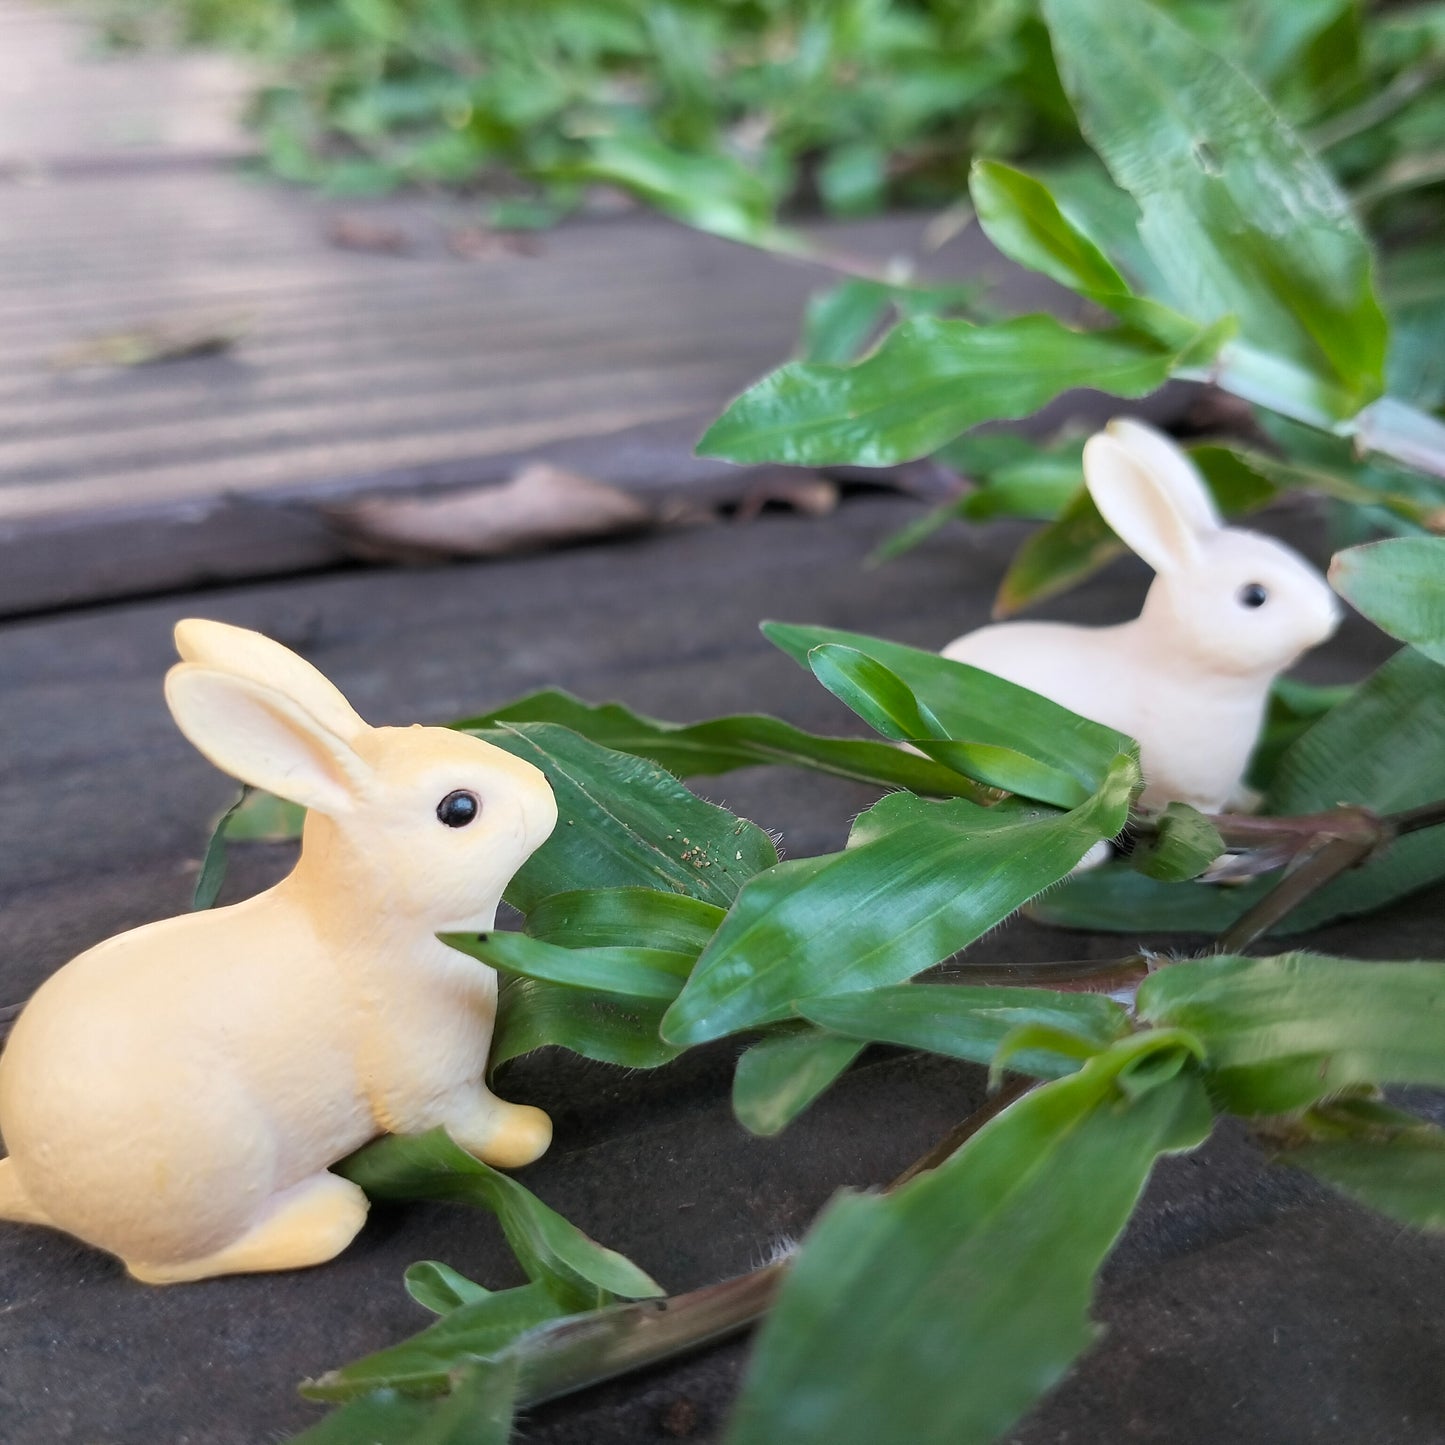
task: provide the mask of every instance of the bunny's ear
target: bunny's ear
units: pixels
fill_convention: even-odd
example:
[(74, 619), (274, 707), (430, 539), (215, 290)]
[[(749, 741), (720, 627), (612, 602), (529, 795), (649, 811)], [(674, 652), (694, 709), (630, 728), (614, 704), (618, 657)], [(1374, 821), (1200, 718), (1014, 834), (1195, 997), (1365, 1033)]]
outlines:
[(1107, 425), (1108, 434), (1123, 444), (1144, 466), (1159, 487), (1166, 492), (1197, 531), (1201, 533), (1220, 529), (1223, 524), (1212, 495), (1189, 456), (1168, 436), (1145, 423), (1129, 418), (1116, 418)]
[(295, 653), (258, 632), (210, 620), (193, 618), (180, 621), (173, 632), (177, 649), (184, 661), (251, 681), (289, 697), (316, 720), (343, 739), (353, 739), (368, 727), (341, 693), (323, 674)]
[(1170, 489), (1159, 482), (1154, 468), (1110, 432), (1092, 435), (1084, 446), (1083, 465), (1087, 487), (1096, 505), (1113, 532), (1160, 574), (1183, 569), (1198, 559), (1201, 530), (1175, 499)]
[(185, 661), (171, 668), (165, 680), (165, 695), (173, 717), (186, 737), (215, 765), (240, 780), (331, 816), (347, 812), (365, 783), (368, 769), (348, 742), (286, 694), (251, 679)]

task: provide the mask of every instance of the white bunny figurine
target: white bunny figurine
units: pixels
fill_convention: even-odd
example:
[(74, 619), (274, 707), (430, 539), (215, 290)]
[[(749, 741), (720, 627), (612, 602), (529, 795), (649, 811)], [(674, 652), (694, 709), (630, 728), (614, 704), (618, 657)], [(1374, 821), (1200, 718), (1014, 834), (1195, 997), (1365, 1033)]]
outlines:
[(1188, 457), (1165, 436), (1136, 420), (1116, 419), (1084, 445), (1083, 466), (1088, 491), (1111, 529), (1158, 573), (1138, 619), (1112, 627), (1088, 628), (1061, 623), (1015, 622), (986, 627), (950, 642), (942, 654), (1025, 686), (1092, 720), (1124, 732), (1139, 741), (1145, 785), (1140, 802), (1149, 809), (1177, 800), (1214, 813), (1241, 799), (1245, 769), (1261, 728), (1271, 681), (1305, 651), (1329, 638), (1339, 623), (1340, 610), (1324, 578), (1292, 550), (1265, 536), (1223, 525), (1204, 483)]
[(0, 1062), (0, 1124), (10, 1155), (0, 1162), (0, 1218), (55, 1226), (119, 1256), (135, 1278), (155, 1284), (318, 1264), (338, 1254), (360, 1230), (368, 1208), (363, 1191), (327, 1168), (381, 1132), (414, 1133), (442, 1125), (475, 1156), (502, 1167), (530, 1163), (549, 1146), (552, 1125), (542, 1110), (499, 1101), (482, 1083), (496, 1009), (496, 973), (437, 940), (438, 932), (488, 930), (505, 885), (556, 825), (556, 800), (538, 768), (476, 738), (440, 727), (370, 728), (318, 670), (260, 634), (209, 621), (185, 620), (175, 630), (182, 661), (166, 675), (166, 700), (181, 731), (219, 768), (307, 807), (300, 860), (276, 887), (234, 906), (163, 920), (111, 938), (72, 960), (41, 987), (20, 1016)]

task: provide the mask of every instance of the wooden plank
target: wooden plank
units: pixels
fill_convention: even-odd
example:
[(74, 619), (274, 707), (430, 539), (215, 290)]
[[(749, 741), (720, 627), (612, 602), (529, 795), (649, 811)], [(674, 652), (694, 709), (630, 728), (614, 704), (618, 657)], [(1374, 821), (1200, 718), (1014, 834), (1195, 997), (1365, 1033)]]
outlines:
[[(192, 613), (262, 627), (323, 666), (374, 723), (445, 719), (549, 683), (682, 719), (758, 707), (818, 729), (857, 727), (843, 708), (759, 636), (763, 615), (860, 628), (931, 646), (985, 619), (992, 590), (1023, 529), (1012, 525), (942, 535), (891, 568), (863, 571), (862, 557), (917, 506), (879, 497), (850, 500), (826, 523), (779, 517), (487, 565), (341, 572), (0, 625), (7, 767), (0, 771), (0, 1006), (22, 996), (71, 955), (116, 930), (184, 909), (211, 816), (233, 790), (174, 730), (159, 693), (175, 619)], [(1022, 1445), (1135, 1438), (1181, 1445), (1277, 1445), (1284, 1439), (1435, 1445), (1445, 1243), (1401, 1233), (1284, 1172), (1267, 1172), (1242, 1138), (1228, 1130), (1204, 1154), (1166, 1163), (1108, 1273), (1100, 1310), (1113, 1327), (1105, 1346), (1015, 1434)], [(441, 1258), (492, 1287), (517, 1282), (518, 1272), (490, 1219), (455, 1207), (378, 1207), (356, 1245), (324, 1269), (155, 1290), (133, 1285), (112, 1261), (48, 1231), (0, 1224), (0, 1436), (22, 1442), (243, 1445), (290, 1435), (316, 1415), (293, 1391), (297, 1380), (421, 1329), (429, 1318), (405, 1297), (399, 1276), (414, 1259)], [(749, 1269), (782, 1237), (797, 1238), (836, 1187), (886, 1180), (983, 1098), (983, 1071), (945, 1061), (884, 1054), (869, 1061), (776, 1141), (751, 1140), (731, 1118), (727, 1092), (737, 1045), (727, 1041), (655, 1074), (609, 1069), (558, 1054), (528, 1060), (505, 1076), (504, 1091), (553, 1111), (558, 1140), (524, 1178), (545, 1200), (679, 1290)], [(528, 1417), (523, 1436), (537, 1445), (659, 1445), (718, 1438), (744, 1353), (735, 1346), (554, 1404)], [(751, 770), (698, 784), (699, 790), (782, 832), (792, 857), (837, 846), (872, 790), (778, 770)], [(1364, 956), (1427, 956), (1438, 951), (1439, 889), (1370, 920), (1331, 928), (1311, 943)], [(1060, 934), (1016, 922), (975, 946), (979, 962), (1109, 955), (1121, 940)], [(1092, 623), (1129, 616), (1147, 577), (1128, 563), (1051, 611)], [(1309, 669), (1320, 682), (1359, 675), (1385, 647), (1357, 618)], [(289, 865), (284, 847), (239, 852), (229, 897), (264, 887)]]

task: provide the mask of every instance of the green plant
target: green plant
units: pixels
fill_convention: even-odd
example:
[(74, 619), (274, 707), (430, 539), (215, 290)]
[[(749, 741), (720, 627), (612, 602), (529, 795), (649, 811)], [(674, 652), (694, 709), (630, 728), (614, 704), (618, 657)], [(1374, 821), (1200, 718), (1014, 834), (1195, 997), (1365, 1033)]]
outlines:
[[(420, 1335), (307, 1383), (306, 1394), (341, 1407), (302, 1438), (308, 1441), (507, 1440), (514, 1411), (742, 1327), (771, 1309), (726, 1440), (876, 1441), (892, 1430), (916, 1441), (989, 1441), (1006, 1429), (1089, 1346), (1092, 1282), (1160, 1155), (1198, 1147), (1222, 1113), (1240, 1117), (1272, 1153), (1413, 1227), (1445, 1228), (1445, 1134), (1383, 1101), (1381, 1085), (1445, 1086), (1444, 964), (1248, 954), (1264, 931), (1369, 908), (1445, 874), (1445, 783), (1436, 746), (1445, 707), (1445, 614), (1439, 606), (1445, 539), (1391, 539), (1339, 555), (1336, 585), (1387, 629), (1414, 642), (1358, 688), (1326, 699), (1285, 689), (1262, 814), (1208, 818), (1176, 806), (1153, 818), (1130, 811), (1140, 778), (1131, 741), (987, 674), (902, 645), (821, 628), (767, 624), (766, 634), (878, 733), (921, 750), (814, 735), (753, 715), (679, 727), (546, 691), (458, 725), (536, 761), (551, 777), (564, 821), (508, 891), (525, 929), (448, 939), (504, 977), (494, 1066), (549, 1044), (609, 1063), (662, 1068), (686, 1048), (730, 1034), (754, 1040), (737, 1063), (732, 1102), (740, 1123), (760, 1134), (785, 1129), (873, 1040), (988, 1064), (998, 1093), (884, 1193), (840, 1193), (791, 1259), (659, 1305), (651, 1279), (579, 1234), (520, 1185), (466, 1156), (442, 1135), (380, 1141), (339, 1167), (376, 1197), (452, 1199), (494, 1211), (530, 1282), (494, 1293), (431, 1261), (409, 1270), (406, 1287), (440, 1318)], [(1239, 892), (1191, 880), (1227, 854), (1234, 876), (1257, 874), (1244, 909), (1229, 906), (1220, 953), (1189, 959), (1034, 965), (1035, 987), (948, 959), (1046, 889), (1051, 912), (1101, 876), (1131, 879), (1189, 919)], [(784, 864), (758, 828), (688, 794), (672, 772), (723, 771), (764, 759), (897, 787), (858, 819), (845, 852)], [(1059, 885), (1093, 842), (1122, 835), (1129, 852), (1114, 868)], [(1138, 926), (1134, 893), (1094, 899), (1091, 926)], [(276, 826), (269, 800), (255, 794), (229, 815), (225, 831)], [(1312, 807), (1323, 779), (1341, 806)]]
[[(1253, 953), (1264, 936), (1374, 909), (1445, 876), (1445, 612), (1442, 608), (1442, 381), (1431, 349), (1443, 317), (1424, 239), (1442, 26), (1438, 6), (1364, 19), (1353, 4), (1149, 7), (1136, 0), (1042, 0), (1062, 88), (1052, 118), (1066, 136), (1068, 105), (1098, 157), (1029, 174), (989, 160), (972, 168), (973, 203), (999, 248), (1080, 294), (1096, 330), (1037, 316), (976, 322), (939, 317), (965, 297), (859, 278), (812, 309), (805, 360), (779, 370), (733, 403), (703, 444), (734, 459), (877, 464), (930, 453), (981, 480), (948, 514), (1048, 519), (1017, 559), (1000, 601), (1016, 608), (1087, 576), (1117, 545), (1078, 489), (1077, 450), (963, 435), (980, 421), (1027, 415), (1066, 387), (1086, 383), (1136, 397), (1171, 376), (1204, 377), (1253, 407), (1271, 445), (1202, 447), (1196, 455), (1226, 511), (1248, 511), (1291, 489), (1325, 497), (1348, 522), (1406, 534), (1338, 554), (1336, 588), (1407, 647), (1351, 690), (1279, 686), (1250, 780), (1265, 796), (1258, 815), (1139, 814), (1132, 741), (985, 674), (878, 638), (772, 623), (767, 635), (880, 736), (823, 738), (759, 715), (677, 726), (548, 691), (460, 724), (540, 763), (567, 820), (511, 887), (524, 931), (448, 940), (503, 975), (494, 1067), (545, 1045), (632, 1067), (664, 1067), (685, 1049), (725, 1035), (750, 1039), (733, 1078), (734, 1113), (756, 1133), (781, 1131), (874, 1040), (987, 1064), (994, 1098), (882, 1193), (841, 1193), (792, 1259), (660, 1304), (652, 1281), (439, 1136), (377, 1143), (342, 1167), (375, 1195), (458, 1199), (496, 1212), (530, 1283), (493, 1293), (432, 1261), (410, 1270), (407, 1287), (440, 1318), (420, 1336), (307, 1383), (308, 1395), (340, 1404), (305, 1440), (507, 1440), (515, 1410), (749, 1324), (769, 1312), (727, 1441), (994, 1440), (1088, 1347), (1092, 1281), (1160, 1155), (1197, 1147), (1220, 1115), (1235, 1115), (1278, 1156), (1415, 1228), (1445, 1228), (1445, 1134), (1384, 1100), (1389, 1084), (1445, 1085), (1440, 1011), (1445, 965)], [(606, 172), (696, 225), (786, 248), (774, 209), (817, 141), (741, 163), (721, 121), (697, 149), (644, 105), (619, 153), (617, 128), (566, 136), (515, 122), (504, 145), (556, 148), (555, 184)], [(691, 796), (678, 778), (764, 762), (806, 767), (894, 790), (859, 818), (846, 851), (782, 864), (759, 829)], [(1130, 954), (1100, 965), (1044, 964), (1004, 982), (953, 957), (1019, 907), (1078, 928), (1215, 932), (1215, 953), (1172, 962)], [(213, 897), (228, 839), (295, 826), (255, 796), (228, 815), (202, 878)], [(392, 25), (371, 79), (419, 44), (380, 0), (344, 11), (344, 24)], [(1116, 837), (1124, 854), (1108, 867), (1070, 877), (1090, 845)], [(739, 6), (686, 14), (713, 26), (785, 13)], [(1394, 249), (1381, 267), (1340, 185)], [(1032, 8), (1000, 6), (1018, 36), (1044, 37)], [(854, 361), (892, 309), (904, 317), (875, 350)], [(840, 6), (840, 17), (951, 13)]]

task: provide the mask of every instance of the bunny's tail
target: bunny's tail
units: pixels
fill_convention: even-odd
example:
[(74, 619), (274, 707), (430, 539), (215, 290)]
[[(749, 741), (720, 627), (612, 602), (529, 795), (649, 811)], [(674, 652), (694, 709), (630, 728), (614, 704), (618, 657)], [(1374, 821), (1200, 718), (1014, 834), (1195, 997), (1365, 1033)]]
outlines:
[(15, 1170), (12, 1159), (0, 1159), (0, 1219), (16, 1222), (39, 1224), (49, 1224), (49, 1220), (23, 1189)]

